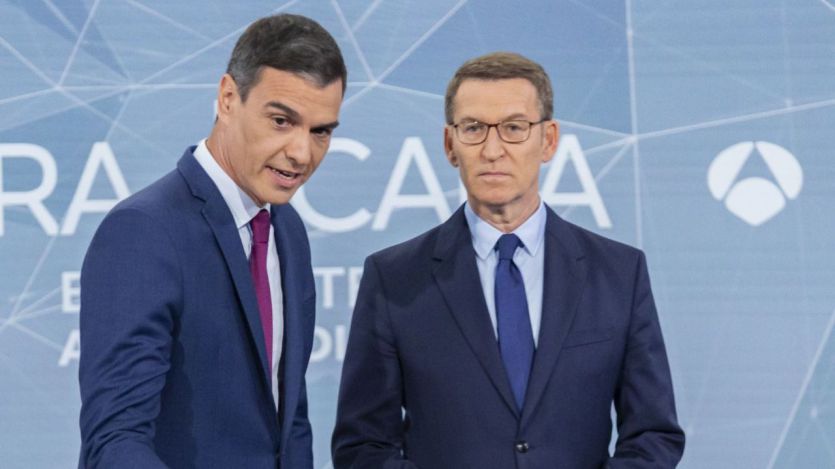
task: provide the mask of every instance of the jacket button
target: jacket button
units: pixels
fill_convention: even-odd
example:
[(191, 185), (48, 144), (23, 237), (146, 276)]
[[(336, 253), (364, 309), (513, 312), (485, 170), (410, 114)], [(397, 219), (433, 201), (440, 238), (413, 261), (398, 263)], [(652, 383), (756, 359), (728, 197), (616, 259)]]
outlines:
[(519, 453), (524, 453), (528, 452), (529, 448), (529, 444), (525, 441), (520, 441), (516, 443), (515, 444), (515, 450)]

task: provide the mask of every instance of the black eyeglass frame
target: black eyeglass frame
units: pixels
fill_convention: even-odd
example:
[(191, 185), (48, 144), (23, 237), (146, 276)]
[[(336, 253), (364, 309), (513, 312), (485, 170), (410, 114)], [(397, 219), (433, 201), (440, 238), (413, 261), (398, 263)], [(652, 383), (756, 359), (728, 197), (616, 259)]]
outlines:
[[(530, 138), (532, 127), (550, 120), (550, 118), (543, 118), (538, 121), (530, 121), (523, 119), (510, 119), (491, 124), (475, 120), (466, 122), (466, 124), (478, 123), (487, 126), (483, 139), (477, 142), (463, 142), (459, 133), (459, 126), (465, 124), (465, 123), (460, 122), (456, 124), (448, 124), (455, 129), (456, 138), (464, 145), (478, 145), (485, 142), (489, 134), (491, 128), (496, 128), (499, 139), (506, 143), (522, 143), (526, 141)], [(509, 141), (504, 138), (501, 131), (499, 130), (499, 126), (511, 122), (523, 122), (529, 125), (527, 134), (524, 139), (515, 141)]]

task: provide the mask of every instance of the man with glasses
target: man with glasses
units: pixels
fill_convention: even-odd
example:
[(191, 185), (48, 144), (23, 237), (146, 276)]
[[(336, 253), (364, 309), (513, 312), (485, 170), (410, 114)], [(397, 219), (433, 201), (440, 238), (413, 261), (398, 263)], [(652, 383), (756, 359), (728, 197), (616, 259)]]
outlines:
[[(334, 468), (669, 468), (678, 464), (685, 438), (677, 422), (670, 373), (643, 252), (586, 231), (561, 219), (543, 203), (538, 193), (539, 167), (553, 157), (558, 141), (558, 123), (552, 119), (552, 89), (542, 66), (514, 53), (493, 53), (467, 61), (452, 78), (445, 97), (445, 150), (450, 163), (459, 169), (468, 200), (447, 222), (414, 239), (372, 255), (366, 260), (345, 358), (333, 444)], [(613, 455), (609, 455), (614, 404), (618, 436)]]

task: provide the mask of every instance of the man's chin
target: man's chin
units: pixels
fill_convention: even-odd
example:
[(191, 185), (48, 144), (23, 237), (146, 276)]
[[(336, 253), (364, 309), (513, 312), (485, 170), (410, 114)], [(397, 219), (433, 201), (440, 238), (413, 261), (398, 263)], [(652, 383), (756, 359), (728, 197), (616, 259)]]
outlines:
[(289, 203), (289, 202), (295, 191), (277, 190), (270, 188), (271, 189), (254, 192), (246, 192), (255, 204), (262, 207), (267, 204), (274, 205), (281, 205)]
[(513, 198), (506, 194), (493, 192), (492, 193), (478, 194), (475, 196), (468, 197), (468, 199), (481, 206), (483, 206), (492, 210), (499, 209), (511, 203)]
[(274, 198), (270, 198), (265, 201), (271, 205), (282, 205), (286, 204), (290, 202), (291, 197), (276, 197)]

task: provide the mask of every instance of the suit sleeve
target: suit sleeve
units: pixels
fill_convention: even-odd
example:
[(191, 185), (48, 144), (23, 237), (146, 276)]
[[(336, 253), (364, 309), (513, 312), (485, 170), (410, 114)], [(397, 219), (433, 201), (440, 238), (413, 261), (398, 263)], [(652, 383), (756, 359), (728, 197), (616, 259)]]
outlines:
[[(301, 261), (297, 261), (297, 266), (302, 274), (297, 274), (297, 279), (305, 286), (302, 288), (304, 300), (299, 313), (302, 319), (301, 333), (303, 337), (302, 368), (297, 374), (301, 381), (289, 436), (288, 435), (285, 454), (281, 466), (296, 469), (313, 469), (312, 430), (308, 412), (307, 386), (305, 376), (308, 366), (313, 345), (316, 316), (316, 302), (315, 283), (312, 271), (308, 237), (303, 222), (291, 205), (283, 205), (276, 207), (285, 226), (295, 236), (288, 245), (292, 245)], [(285, 315), (292, 314), (289, 310), (285, 310)]]
[(165, 466), (154, 451), (155, 420), (160, 410), (160, 397), (170, 365), (171, 342), (174, 326), (173, 313), (180, 308), (181, 288), (181, 274), (171, 240), (162, 227), (141, 211), (130, 209), (117, 210), (106, 217), (93, 239), (86, 255), (81, 274), (80, 353), (79, 377), (82, 405), (80, 420), (82, 443), (79, 467), (161, 468)]
[(308, 418), (308, 408), (306, 388), (306, 383), (303, 378), (302, 386), (294, 418), (288, 445), (287, 466), (292, 468), (307, 469), (313, 469), (312, 440), (312, 434), (311, 425)]
[(333, 465), (335, 469), (352, 469), (373, 468), (398, 469), (417, 468), (414, 464), (406, 460), (403, 455), (404, 422), (402, 417), (403, 389), (398, 353), (386, 305), (386, 295), (379, 271), (372, 256), (366, 260), (354, 311), (348, 344), (342, 372), (335, 429), (332, 440)]
[(632, 314), (629, 330), (624, 361), (615, 400), (618, 435), (614, 455), (606, 466), (611, 469), (656, 467), (661, 468), (674, 468), (682, 456), (684, 445), (684, 434), (677, 422), (671, 377), (662, 334), (651, 290), (645, 258), (642, 252), (638, 258), (636, 270)]

